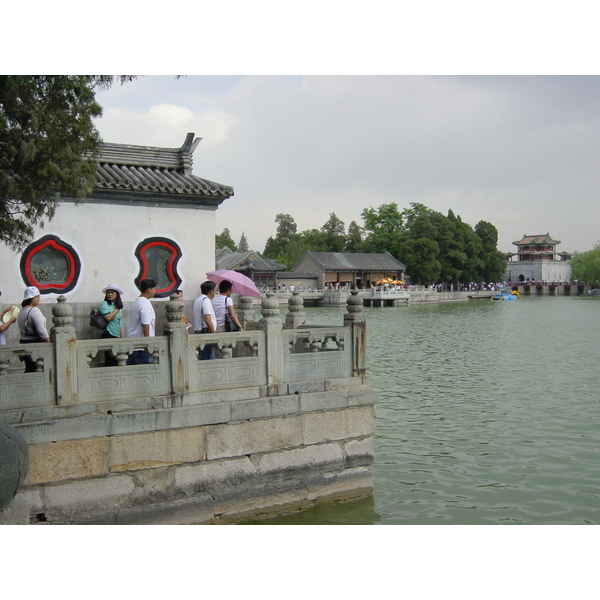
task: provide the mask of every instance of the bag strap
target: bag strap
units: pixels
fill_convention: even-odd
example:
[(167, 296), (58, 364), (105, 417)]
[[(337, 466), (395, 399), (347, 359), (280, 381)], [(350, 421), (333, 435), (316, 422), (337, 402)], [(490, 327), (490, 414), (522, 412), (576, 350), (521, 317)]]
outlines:
[(207, 326), (204, 320), (205, 313), (206, 314), (210, 314), (205, 312), (203, 308), (204, 302), (207, 299), (210, 303), (210, 299), (209, 298), (205, 296), (202, 301), (201, 304), (201, 320), (202, 330), (205, 330), (210, 331)]
[(202, 316), (204, 316), (205, 312), (203, 308), (204, 302), (206, 300), (208, 300), (210, 303), (210, 300), (205, 296), (202, 301), (201, 304), (201, 308)]

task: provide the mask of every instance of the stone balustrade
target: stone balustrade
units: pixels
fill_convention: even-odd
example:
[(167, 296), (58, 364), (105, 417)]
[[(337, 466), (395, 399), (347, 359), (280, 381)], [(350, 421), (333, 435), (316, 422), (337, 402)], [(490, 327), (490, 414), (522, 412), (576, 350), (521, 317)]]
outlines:
[[(0, 347), (0, 422), (11, 424), (28, 442), (29, 473), (13, 500), (0, 514), (0, 524), (33, 523), (79, 524), (162, 523), (226, 523), (304, 509), (319, 502), (360, 498), (372, 492), (376, 393), (367, 383), (365, 372), (366, 329), (359, 295), (350, 294), (343, 323), (339, 327), (306, 325), (301, 298), (292, 294), (284, 324), (275, 295), (268, 292), (261, 302), (261, 319), (256, 322), (251, 303), (241, 302), (238, 315), (244, 324), (244, 332), (189, 335), (182, 319), (182, 306), (174, 295), (165, 305), (164, 335), (151, 338), (77, 340), (72, 322), (72, 310), (61, 296), (54, 309), (50, 343)], [(127, 365), (128, 355), (142, 347), (154, 357), (151, 364)], [(18, 357), (28, 354), (37, 362), (37, 372), (25, 374)], [(199, 361), (198, 354), (208, 344), (213, 346), (216, 359)], [(106, 353), (117, 358), (117, 366), (103, 366)]]
[[(262, 318), (257, 322), (242, 301), (245, 331), (209, 334), (189, 334), (182, 320), (183, 306), (174, 294), (165, 305), (165, 335), (148, 338), (105, 338), (78, 340), (72, 324), (72, 311), (64, 296), (60, 296), (52, 310), (54, 326), (50, 329), (51, 343), (21, 345), (11, 344), (0, 348), (0, 410), (88, 403), (182, 394), (195, 394), (218, 390), (349, 377), (356, 372), (352, 350), (355, 333), (355, 318), (338, 327), (307, 326), (301, 297), (296, 292), (289, 298), (289, 310), (284, 323), (281, 318), (277, 299), (271, 291), (262, 300)], [(136, 349), (144, 349), (153, 357), (153, 363), (145, 365), (127, 365), (128, 358)], [(358, 295), (349, 297), (347, 318), (361, 313), (362, 303)], [(23, 373), (23, 365), (19, 358), (29, 354), (37, 365), (36, 373)], [(208, 344), (214, 347), (215, 360), (199, 361), (198, 354)], [(104, 366), (104, 355), (115, 356), (118, 366)]]

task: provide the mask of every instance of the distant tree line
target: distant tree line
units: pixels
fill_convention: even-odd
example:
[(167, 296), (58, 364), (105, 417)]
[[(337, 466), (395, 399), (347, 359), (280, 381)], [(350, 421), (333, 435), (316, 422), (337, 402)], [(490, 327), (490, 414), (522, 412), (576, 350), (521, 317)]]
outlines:
[(248, 252), (249, 250), (247, 239), (243, 231), (240, 240), (238, 244), (236, 244), (232, 237), (228, 228), (224, 228), (223, 233), (215, 235), (215, 248), (218, 249), (225, 247), (229, 248), (234, 252)]
[(497, 249), (498, 233), (495, 225), (482, 220), (473, 227), (449, 210), (446, 216), (419, 203), (411, 203), (410, 208), (399, 211), (398, 206), (393, 203), (381, 205), (378, 209), (369, 208), (362, 211), (366, 235), (365, 246), (367, 252), (389, 252), (406, 265), (407, 271), (414, 283), (427, 284), (437, 282), (451, 283), (456, 286), (460, 283), (501, 281), (506, 269), (505, 255)]
[[(280, 213), (275, 216), (277, 227), (275, 236), (268, 238), (262, 254), (291, 268), (306, 251), (389, 253), (405, 265), (414, 283), (425, 284), (440, 282), (457, 285), (461, 283), (501, 281), (506, 268), (505, 256), (497, 249), (498, 233), (496, 227), (489, 222), (481, 221), (473, 228), (450, 210), (446, 216), (419, 203), (411, 203), (410, 207), (401, 211), (394, 202), (374, 208), (369, 207), (362, 211), (363, 227), (352, 221), (346, 231), (344, 222), (333, 212), (321, 228), (298, 232), (296, 223), (291, 215)], [(217, 247), (227, 245), (233, 249), (237, 248), (226, 228), (217, 239)]]
[(600, 285), (600, 243), (597, 243), (593, 249), (582, 253), (575, 252), (571, 261), (572, 273), (572, 279), (582, 281), (594, 285)]

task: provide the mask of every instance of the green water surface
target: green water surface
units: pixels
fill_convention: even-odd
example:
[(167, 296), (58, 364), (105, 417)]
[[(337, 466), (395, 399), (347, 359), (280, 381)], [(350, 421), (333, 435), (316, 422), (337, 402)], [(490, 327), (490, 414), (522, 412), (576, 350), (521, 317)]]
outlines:
[[(600, 524), (600, 298), (578, 297), (534, 297), (512, 302), (478, 301), (365, 309), (368, 333), (368, 371), (371, 385), (378, 390), (373, 496), (359, 501), (325, 504), (302, 513), (255, 522), (270, 524)], [(344, 308), (305, 308), (310, 324), (342, 324)]]

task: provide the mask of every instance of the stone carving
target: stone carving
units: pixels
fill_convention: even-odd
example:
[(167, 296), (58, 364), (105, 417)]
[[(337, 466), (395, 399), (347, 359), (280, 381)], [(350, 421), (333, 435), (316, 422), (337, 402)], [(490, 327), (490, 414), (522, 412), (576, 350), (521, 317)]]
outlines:
[(165, 311), (166, 323), (164, 329), (166, 335), (177, 329), (186, 329), (186, 325), (182, 320), (184, 316), (184, 306), (183, 302), (179, 301), (177, 292), (173, 292), (165, 306)]
[(294, 290), (288, 302), (288, 312), (286, 315), (285, 324), (287, 328), (295, 328), (306, 323), (306, 315), (303, 311), (304, 302), (298, 291)]
[(266, 293), (266, 297), (262, 299), (261, 306), (261, 313), (263, 318), (258, 322), (262, 324), (277, 325), (282, 325), (279, 309), (279, 303), (273, 291), (269, 290)]
[(347, 311), (344, 317), (344, 324), (348, 324), (352, 322), (364, 320), (364, 315), (362, 314), (363, 306), (363, 300), (360, 296), (357, 289), (353, 289), (350, 291), (350, 295), (346, 301), (347, 305)]
[(67, 304), (65, 296), (62, 295), (57, 298), (57, 304), (53, 306), (52, 311), (54, 327), (52, 327), (51, 332), (55, 334), (62, 333), (75, 335), (75, 329), (72, 325), (73, 319), (73, 311), (71, 306)]
[(248, 328), (247, 323), (255, 321), (255, 316), (253, 308), (253, 298), (246, 296), (241, 296), (239, 299), (239, 308), (237, 311), (237, 315), (242, 325), (245, 330)]

